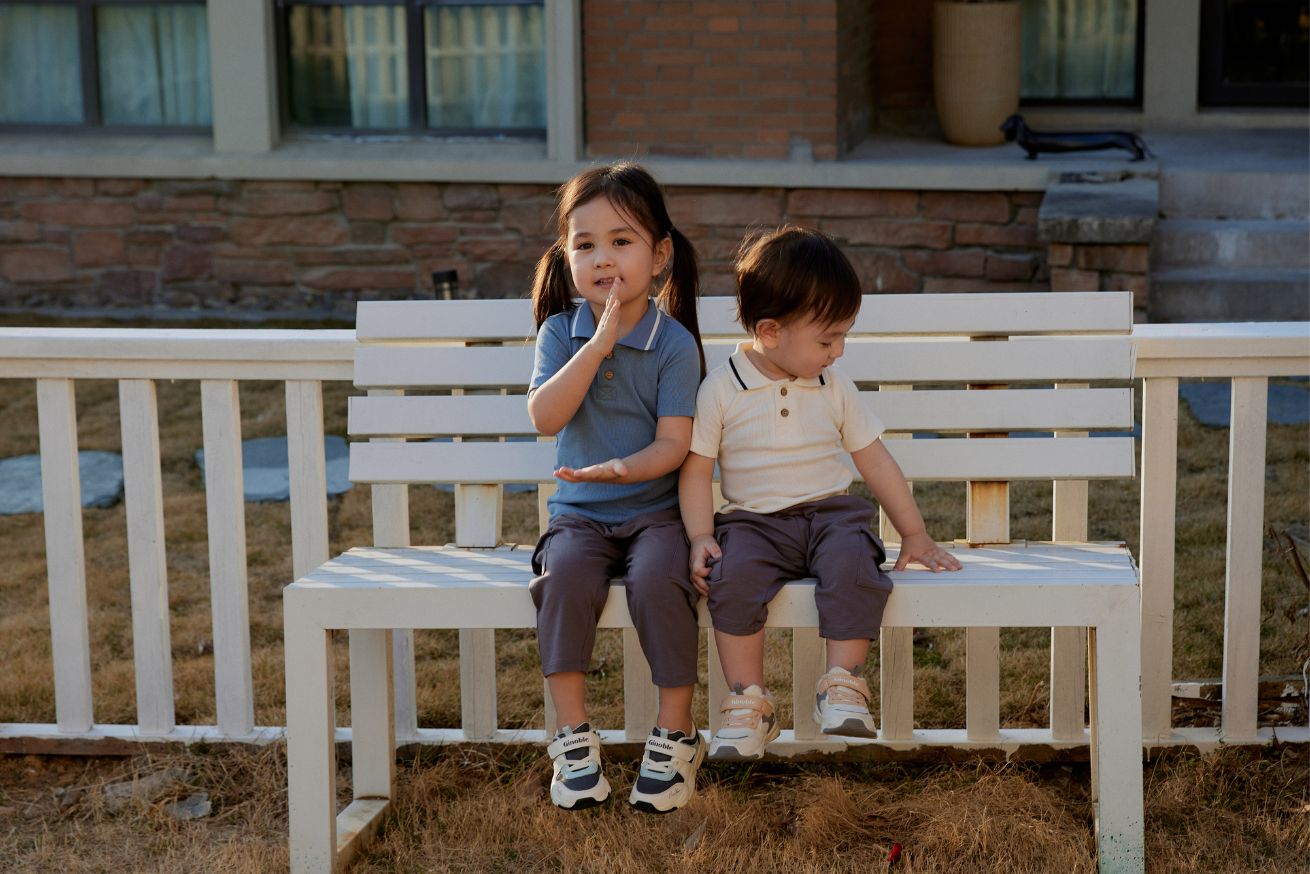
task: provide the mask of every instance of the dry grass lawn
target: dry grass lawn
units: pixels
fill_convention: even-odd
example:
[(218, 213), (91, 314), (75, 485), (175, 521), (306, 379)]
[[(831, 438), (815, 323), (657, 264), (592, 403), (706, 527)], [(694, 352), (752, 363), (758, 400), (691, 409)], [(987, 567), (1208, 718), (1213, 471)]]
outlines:
[[(896, 871), (1093, 871), (1086, 766), (711, 765), (695, 805), (664, 819), (631, 814), (622, 803), (574, 817), (558, 814), (546, 800), (541, 752), (471, 749), (426, 751), (401, 769), (399, 808), (360, 871), (654, 870), (882, 871), (891, 843), (905, 847)], [(286, 867), (284, 761), (280, 747), (260, 750), (202, 750), (125, 760), (0, 758), (0, 858), (14, 871), (277, 871)], [(1171, 755), (1148, 766), (1148, 856), (1155, 871), (1303, 871), (1310, 856), (1307, 750), (1229, 750), (1211, 758)], [(158, 384), (177, 722), (210, 725), (215, 720), (203, 479), (191, 456), (202, 444), (198, 384)], [(1182, 680), (1218, 677), (1222, 660), (1227, 430), (1203, 428), (1181, 407), (1174, 676)], [(6, 558), (0, 588), (0, 722), (54, 722), (42, 519), (28, 515), (0, 518)], [(95, 714), (98, 723), (135, 723), (131, 625), (124, 509), (84, 511)], [(282, 725), (281, 587), (291, 579), (287, 504), (246, 505), (256, 723)], [(1261, 675), (1299, 674), (1310, 653), (1305, 586), (1268, 544), (1262, 583)], [(926, 727), (964, 726), (963, 634), (926, 629), (916, 636), (915, 720)], [(1265, 524), (1307, 538), (1310, 426), (1270, 426)], [(1049, 633), (1041, 629), (1003, 632), (1001, 718), (1008, 727), (1045, 724)], [(178, 823), (162, 812), (162, 799), (115, 815), (106, 810), (95, 788), (118, 777), (183, 766), (191, 789), (209, 791), (215, 812), (198, 823)], [(541, 677), (531, 633), (499, 632), (500, 722), (506, 726), (541, 724)], [(451, 633), (418, 633), (420, 724), (459, 724), (457, 647)], [(1091, 485), (1092, 538), (1125, 541), (1137, 552), (1139, 481)], [(85, 380), (77, 386), (81, 449), (120, 450), (116, 384)], [(4, 380), (0, 385), (0, 458), (38, 451), (34, 384)], [(591, 683), (596, 723), (621, 726), (621, 645), (617, 633), (605, 632), (598, 643)], [(242, 383), (243, 437), (279, 436), (285, 429), (281, 383)], [(329, 504), (332, 552), (370, 541), (369, 490), (357, 488)], [(434, 489), (411, 489), (413, 543), (443, 543), (452, 538), (452, 496)], [(921, 484), (915, 493), (938, 540), (963, 535), (963, 488), (961, 484)], [(1049, 536), (1050, 484), (1018, 484), (1012, 492), (1014, 538)], [(505, 504), (505, 537), (525, 544), (536, 539), (535, 495), (510, 495)], [(786, 633), (771, 633), (767, 673), (774, 687), (790, 687)], [(325, 385), (328, 433), (344, 434), (347, 385)], [(1261, 723), (1306, 722), (1305, 710), (1268, 701)], [(1179, 706), (1176, 724), (1215, 724), (1217, 709)], [(631, 782), (631, 762), (614, 762), (616, 788)], [(337, 695), (341, 721), (347, 722), (348, 694)], [(697, 697), (698, 722), (705, 724), (704, 693)]]

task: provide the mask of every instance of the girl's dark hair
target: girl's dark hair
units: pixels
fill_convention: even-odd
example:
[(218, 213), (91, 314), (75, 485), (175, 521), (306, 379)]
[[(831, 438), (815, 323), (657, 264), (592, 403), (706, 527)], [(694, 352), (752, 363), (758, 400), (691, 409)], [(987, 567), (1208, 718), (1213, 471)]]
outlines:
[(533, 280), (532, 295), (535, 322), (538, 328), (550, 316), (573, 309), (573, 289), (566, 250), (569, 218), (576, 209), (597, 197), (605, 197), (618, 212), (631, 216), (651, 237), (652, 245), (667, 237), (672, 241), (672, 265), (664, 282), (656, 295), (657, 305), (688, 329), (696, 342), (704, 376), (705, 364), (697, 316), (698, 280), (697, 256), (691, 242), (672, 225), (660, 186), (645, 169), (635, 163), (621, 162), (586, 170), (562, 185), (556, 194), (559, 237), (538, 262)]
[(735, 263), (738, 318), (744, 329), (753, 333), (759, 322), (768, 319), (784, 322), (807, 316), (822, 324), (842, 322), (854, 318), (859, 312), (862, 296), (859, 278), (850, 262), (831, 238), (818, 231), (787, 225), (775, 230), (763, 231), (747, 237), (742, 243)]

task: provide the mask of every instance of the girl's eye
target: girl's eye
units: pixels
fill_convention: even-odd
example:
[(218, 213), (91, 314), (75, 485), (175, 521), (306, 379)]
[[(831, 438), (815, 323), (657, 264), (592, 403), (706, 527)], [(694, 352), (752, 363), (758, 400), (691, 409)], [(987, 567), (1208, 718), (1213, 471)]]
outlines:
[(628, 245), (630, 241), (625, 238), (619, 238), (614, 241), (616, 246), (623, 246)]
[(575, 245), (575, 248), (580, 251), (589, 249), (593, 245), (589, 242), (582, 242)]

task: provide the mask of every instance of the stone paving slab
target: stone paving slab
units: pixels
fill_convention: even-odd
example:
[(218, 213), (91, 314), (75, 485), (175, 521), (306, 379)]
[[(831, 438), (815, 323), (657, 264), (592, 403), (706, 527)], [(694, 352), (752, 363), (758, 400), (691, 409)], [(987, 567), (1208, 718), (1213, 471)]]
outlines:
[[(244, 499), (248, 502), (276, 502), (289, 500), (290, 489), (288, 465), (288, 446), (286, 437), (244, 439), (242, 446), (243, 482)], [(338, 496), (351, 489), (353, 485), (348, 478), (348, 445), (342, 437), (326, 436), (324, 443), (326, 466), (327, 496)], [(195, 452), (195, 460), (204, 474), (204, 449)]]
[[(0, 459), (0, 516), (43, 512), (43, 504), (40, 456), (34, 454)], [(87, 450), (78, 453), (81, 502), (83, 507), (109, 508), (120, 501), (123, 495), (123, 470), (122, 457), (118, 453)]]
[[(1180, 382), (1180, 395), (1200, 423), (1209, 427), (1225, 428), (1230, 426), (1231, 398), (1231, 383), (1226, 380), (1213, 382)], [(1281, 425), (1298, 424), (1310, 421), (1310, 383), (1302, 381), (1293, 383), (1270, 382), (1268, 394), (1268, 423)]]

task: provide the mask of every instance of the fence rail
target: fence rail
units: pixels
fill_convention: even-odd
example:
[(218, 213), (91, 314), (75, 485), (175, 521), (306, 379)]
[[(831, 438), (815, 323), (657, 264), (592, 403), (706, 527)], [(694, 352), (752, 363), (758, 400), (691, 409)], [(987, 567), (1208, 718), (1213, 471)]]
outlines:
[[(0, 378), (35, 380), (37, 388), (56, 716), (55, 723), (0, 723), (0, 748), (75, 749), (86, 745), (210, 741), (265, 743), (282, 737), (281, 727), (254, 725), (238, 382), (270, 379), (285, 382), (290, 465), (293, 572), (300, 577), (329, 557), (325, 472), (322, 382), (354, 380), (353, 330), (0, 329)], [(1305, 323), (1138, 325), (1132, 335), (1142, 396), (1141, 517), (1143, 742), (1147, 747), (1268, 742), (1274, 733), (1256, 727), (1267, 388), (1269, 377), (1310, 375), (1310, 326)], [(1178, 380), (1197, 377), (1232, 380), (1221, 727), (1177, 729), (1171, 725), (1176, 490), (1178, 446)], [(76, 379), (119, 380), (138, 723), (133, 725), (101, 724), (94, 719), (74, 395)], [(217, 725), (175, 724), (155, 384), (160, 379), (197, 379), (201, 384), (215, 672)], [(1083, 745), (1081, 645), (1075, 629), (1057, 629), (1053, 636), (1051, 730), (1003, 730), (988, 746)], [(1059, 482), (1055, 494), (1055, 537), (1085, 538), (1086, 512), (1062, 515), (1062, 508), (1085, 506), (1085, 483)], [(472, 736), (464, 730), (416, 726), (411, 689), (397, 697), (397, 725), (405, 740), (441, 743)], [(908, 710), (883, 714), (889, 737), (963, 747), (975, 746), (963, 731), (914, 732)], [(498, 741), (522, 740), (538, 734), (500, 731), (486, 717), (496, 703), (464, 700), (474, 713), (472, 734)], [(651, 705), (639, 671), (625, 672), (626, 729)], [(883, 677), (906, 674), (909, 639), (884, 642)], [(461, 636), (461, 660), (485, 661), (495, 654), (471, 633)], [(1310, 727), (1278, 727), (1279, 740), (1310, 742)], [(813, 658), (817, 640), (800, 641), (793, 659)], [(409, 529), (404, 506), (396, 506), (397, 525)], [(461, 674), (485, 667), (461, 664)]]

